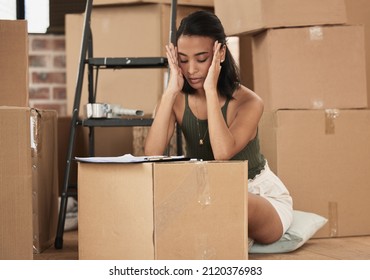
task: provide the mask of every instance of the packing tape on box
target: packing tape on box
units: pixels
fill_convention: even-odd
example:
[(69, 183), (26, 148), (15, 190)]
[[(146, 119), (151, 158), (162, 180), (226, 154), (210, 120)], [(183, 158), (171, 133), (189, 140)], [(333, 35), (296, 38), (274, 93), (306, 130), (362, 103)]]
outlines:
[(324, 105), (324, 101), (320, 99), (314, 99), (312, 102), (312, 109), (323, 109)]
[(39, 111), (35, 109), (32, 109), (30, 113), (30, 128), (31, 138), (30, 136), (31, 142), (31, 149), (32, 157), (35, 157), (41, 150), (42, 143), (41, 130), (41, 123), (39, 120), (40, 117), (41, 119), (41, 115)]
[(217, 253), (215, 248), (210, 245), (209, 236), (207, 233), (199, 233), (197, 237), (195, 251), (196, 249), (196, 254), (198, 257), (198, 259), (207, 260), (211, 260), (216, 259)]
[(338, 234), (338, 203), (336, 202), (329, 202), (329, 223), (330, 237), (336, 237)]
[(337, 109), (326, 109), (325, 112), (325, 134), (334, 134), (335, 132), (335, 120), (339, 117), (340, 113), (341, 112)]
[(211, 198), (209, 180), (208, 171), (206, 165), (201, 161), (196, 163), (196, 181), (198, 188), (198, 203), (203, 206), (206, 206), (211, 204)]
[(174, 218), (186, 208), (189, 203), (193, 203), (195, 198), (196, 198), (198, 204), (204, 207), (211, 204), (211, 195), (208, 175), (207, 164), (201, 161), (194, 163), (194, 167), (177, 185), (172, 188), (172, 192), (168, 194), (167, 199), (157, 206), (157, 217), (161, 219), (157, 221), (157, 231), (166, 228), (166, 224)]
[(323, 28), (320, 26), (313, 26), (309, 28), (309, 36), (311, 41), (314, 41), (323, 40), (323, 36), (324, 36), (323, 32)]
[[(186, 174), (180, 182), (171, 188), (173, 190), (162, 203), (156, 207), (156, 212), (155, 216), (156, 220), (156, 233), (159, 235), (165, 231), (170, 225), (172, 221), (176, 220), (186, 211), (189, 206), (194, 205), (195, 202), (200, 205), (203, 209), (210, 205), (212, 201), (210, 186), (208, 178), (208, 174), (207, 163), (202, 161), (198, 161), (193, 163), (193, 168)], [(210, 247), (208, 240), (209, 240), (208, 233), (203, 232), (199, 232), (195, 240), (196, 244), (195, 248), (198, 259), (207, 259), (214, 258), (216, 253), (214, 248)], [(197, 219), (202, 219), (198, 215)]]
[(43, 136), (44, 136), (42, 131), (46, 129), (42, 127), (45, 125), (43, 123), (51, 122), (50, 121), (53, 117), (54, 119), (54, 115), (45, 113), (46, 110), (40, 110), (32, 108), (30, 111), (30, 130), (31, 136), (30, 134), (31, 143), (32, 157), (37, 156), (40, 152), (41, 154), (43, 143)]

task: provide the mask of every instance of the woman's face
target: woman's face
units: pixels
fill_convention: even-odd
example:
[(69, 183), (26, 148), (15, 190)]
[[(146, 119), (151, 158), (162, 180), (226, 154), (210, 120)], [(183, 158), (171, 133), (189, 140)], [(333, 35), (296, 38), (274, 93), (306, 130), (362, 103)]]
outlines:
[(184, 76), (192, 88), (196, 89), (202, 89), (203, 85), (208, 73), (208, 70), (212, 62), (213, 56), (213, 51), (214, 41), (211, 37), (195, 36), (185, 36), (181, 35), (177, 41), (178, 55), (179, 65), (181, 69)]

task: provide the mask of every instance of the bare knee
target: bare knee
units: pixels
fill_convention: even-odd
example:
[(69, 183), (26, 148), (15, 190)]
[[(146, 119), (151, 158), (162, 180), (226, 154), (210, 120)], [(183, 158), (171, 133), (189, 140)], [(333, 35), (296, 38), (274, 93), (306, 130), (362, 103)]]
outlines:
[(280, 239), (283, 233), (283, 227), (281, 222), (280, 217), (275, 209), (269, 201), (262, 197), (257, 195), (249, 194), (248, 199), (248, 229), (249, 237), (253, 239), (257, 242), (265, 244), (272, 243)]

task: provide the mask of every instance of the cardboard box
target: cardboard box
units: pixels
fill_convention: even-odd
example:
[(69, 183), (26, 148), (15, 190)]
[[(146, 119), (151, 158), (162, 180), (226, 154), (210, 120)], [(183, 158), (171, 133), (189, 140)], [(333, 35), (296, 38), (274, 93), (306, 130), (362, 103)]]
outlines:
[(118, 164), (78, 163), (79, 227), (78, 237), (79, 247), (79, 259), (141, 259), (145, 260), (164, 259), (248, 259), (247, 241), (248, 237), (247, 224), (247, 185), (248, 171), (247, 162), (231, 161), (227, 162), (183, 162)]
[(33, 253), (39, 253), (51, 246), (55, 238), (58, 206), (57, 193), (58, 188), (57, 177), (56, 112), (47, 110), (40, 111), (24, 107), (13, 107), (0, 106), (0, 141), (2, 148), (0, 152), (0, 186), (1, 190), (0, 195), (1, 204), (0, 221), (1, 226), (0, 237), (0, 259), (33, 259)]
[[(165, 56), (165, 45), (168, 44), (170, 31), (170, 4), (138, 4), (136, 5), (127, 5), (96, 7), (92, 10), (91, 23), (93, 34), (93, 44), (94, 57), (158, 57)], [(97, 87), (97, 102), (118, 104), (125, 108), (142, 110), (148, 115), (152, 114), (159, 99), (163, 92), (167, 69), (125, 69), (117, 70), (105, 69), (99, 71), (99, 77)], [(66, 18), (67, 96), (67, 114), (72, 114), (81, 44), (82, 37), (83, 15), (75, 14), (66, 15)], [(178, 5), (177, 10), (177, 24), (186, 15), (201, 8), (199, 7)], [(84, 105), (88, 103), (87, 76), (85, 71), (80, 110), (82, 116)]]
[(289, 109), (363, 108), (367, 108), (367, 94), (364, 37), (364, 31), (363, 26), (351, 26), (340, 25), (336, 26), (324, 26), (278, 29), (270, 29), (260, 34), (253, 36), (252, 43), (254, 89), (264, 100), (266, 110)]
[[(346, 0), (346, 7), (348, 18), (348, 24), (357, 24), (364, 25), (365, 35), (365, 49), (370, 50), (370, 16), (369, 18), (370, 10), (370, 2), (367, 0)], [(370, 85), (370, 55), (369, 51), (366, 52), (367, 84)], [(368, 87), (368, 107), (370, 107), (370, 90)]]
[(27, 22), (23, 20), (0, 20), (0, 74), (0, 106), (14, 106), (25, 107), (29, 106), (28, 101), (28, 74), (28, 35)]
[(328, 222), (314, 237), (337, 237), (370, 235), (370, 223), (367, 215), (370, 211), (370, 206), (369, 202), (370, 192), (369, 184), (370, 180), (370, 151), (369, 147), (370, 139), (370, 110), (366, 109), (348, 110), (279, 110), (275, 112), (265, 112), (261, 121), (259, 130), (260, 134), (261, 148), (268, 161), (271, 168), (281, 179), (285, 183), (293, 198), (294, 209), (315, 213), (328, 218)]
[(347, 20), (345, 2), (344, 0), (299, 0), (230, 0), (226, 1), (222, 0), (214, 0), (214, 6), (215, 12), (223, 23), (227, 35), (253, 34), (265, 29), (284, 27), (308, 26), (334, 24), (344, 24)]
[(57, 229), (58, 205), (58, 167), (57, 132), (57, 112), (53, 110), (41, 110), (31, 109), (31, 131), (32, 165), (32, 189), (33, 193), (32, 197), (33, 201), (33, 253), (40, 253), (54, 244)]
[(252, 37), (248, 35), (242, 35), (244, 36), (239, 36), (239, 57), (240, 57), (239, 61), (240, 75), (241, 83), (247, 87), (252, 90), (254, 90), (253, 77), (253, 68), (252, 47)]
[(0, 234), (0, 259), (4, 260), (33, 259), (33, 250), (32, 201), (32, 168), (30, 138), (30, 110), (26, 108), (6, 107), (0, 107), (0, 141), (1, 145), (0, 154), (0, 199), (1, 203), (0, 220), (1, 229)]
[[(104, 5), (121, 4), (129, 4), (148, 3), (165, 3), (170, 4), (172, 0), (95, 0), (93, 3), (94, 6)], [(203, 6), (212, 6), (214, 5), (213, 0), (178, 0), (177, 3), (179, 5)]]

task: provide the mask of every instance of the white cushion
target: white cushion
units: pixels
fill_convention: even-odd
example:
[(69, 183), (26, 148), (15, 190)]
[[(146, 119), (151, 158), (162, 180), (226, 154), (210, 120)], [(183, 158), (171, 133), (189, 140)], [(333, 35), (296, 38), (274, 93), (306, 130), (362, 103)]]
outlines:
[(287, 232), (283, 235), (281, 239), (271, 244), (264, 244), (254, 243), (252, 247), (250, 248), (249, 253), (282, 253), (294, 251), (300, 247), (308, 240), (321, 228), (327, 223), (327, 219), (319, 215), (312, 213), (295, 210), (293, 212), (293, 221)]

